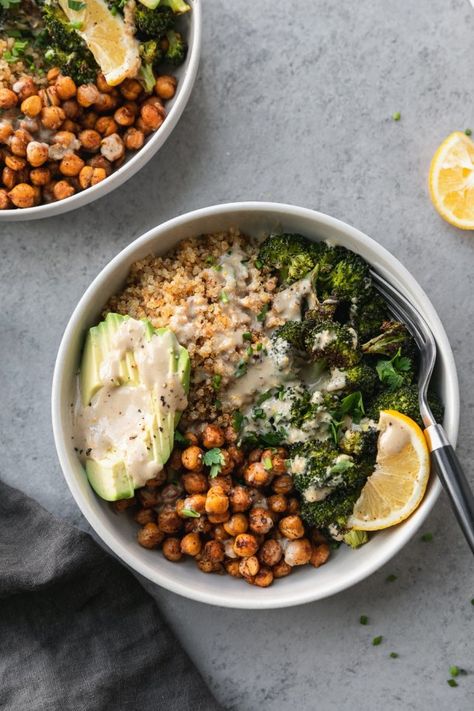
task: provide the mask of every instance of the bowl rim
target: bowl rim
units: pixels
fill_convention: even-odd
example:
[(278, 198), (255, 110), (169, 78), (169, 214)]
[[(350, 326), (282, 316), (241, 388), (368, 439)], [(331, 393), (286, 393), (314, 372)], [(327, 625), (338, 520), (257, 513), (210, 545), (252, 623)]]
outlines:
[(190, 15), (190, 31), (189, 42), (190, 50), (176, 98), (162, 126), (159, 130), (152, 134), (143, 147), (135, 153), (117, 170), (100, 183), (63, 200), (23, 209), (11, 209), (0, 211), (0, 222), (19, 222), (47, 218), (75, 210), (101, 198), (120, 186), (144, 167), (164, 144), (176, 126), (189, 100), (197, 75), (201, 53), (202, 37), (202, 5), (201, 0), (187, 0), (193, 6)]
[(280, 203), (250, 201), (214, 205), (188, 212), (161, 223), (134, 240), (114, 257), (99, 273), (86, 290), (71, 315), (60, 344), (54, 369), (52, 388), (52, 422), (55, 445), (63, 474), (75, 501), (88, 522), (104, 544), (129, 567), (152, 582), (173, 592), (196, 601), (223, 607), (246, 609), (268, 609), (295, 606), (326, 598), (351, 587), (372, 574), (400, 551), (421, 526), (433, 507), (441, 491), (440, 481), (436, 476), (417, 513), (405, 521), (393, 542), (389, 541), (353, 573), (342, 580), (333, 582), (322, 592), (315, 586), (309, 586), (296, 594), (289, 592), (287, 596), (278, 599), (262, 596), (257, 604), (243, 595), (238, 601), (223, 599), (217, 585), (215, 593), (193, 589), (178, 581), (171, 581), (158, 570), (147, 565), (128, 552), (114, 534), (108, 531), (100, 516), (90, 509), (84, 499), (74, 473), (68, 462), (68, 449), (62, 419), (61, 389), (64, 379), (71, 376), (65, 368), (66, 356), (76, 330), (81, 326), (82, 313), (115, 269), (127, 262), (131, 265), (134, 253), (172, 229), (183, 227), (190, 221), (205, 217), (212, 218), (238, 212), (270, 213), (275, 217), (302, 217), (342, 232), (370, 249), (374, 255), (389, 262), (395, 267), (396, 275), (406, 279), (415, 293), (424, 313), (429, 313), (429, 320), (436, 325), (435, 335), (438, 347), (446, 362), (445, 371), (451, 400), (450, 407), (451, 417), (445, 428), (451, 442), (455, 447), (459, 426), (459, 390), (456, 366), (447, 335), (434, 307), (415, 278), (387, 249), (357, 229), (338, 219), (317, 211), (293, 205)]

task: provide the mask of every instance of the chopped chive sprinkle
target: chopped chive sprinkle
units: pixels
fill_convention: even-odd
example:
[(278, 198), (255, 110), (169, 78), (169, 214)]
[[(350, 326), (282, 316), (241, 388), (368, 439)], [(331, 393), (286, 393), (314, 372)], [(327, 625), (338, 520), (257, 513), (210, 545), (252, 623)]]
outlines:
[(199, 518), (201, 514), (193, 509), (187, 509), (183, 508), (181, 511), (181, 515), (186, 516), (184, 517)]
[(392, 115), (392, 119), (395, 121), (399, 121), (401, 118), (401, 113), (399, 112), (394, 112)]
[(458, 685), (458, 684), (455, 680), (455, 679), (450, 678), (452, 679), (448, 679), (447, 682), (450, 687), (457, 687)]
[(259, 261), (258, 259), (256, 260), (255, 261), (255, 267), (258, 269), (262, 269), (263, 265), (263, 264), (260, 259)]
[(220, 301), (225, 304), (229, 302), (229, 297), (225, 291), (222, 291), (220, 295)]
[(252, 339), (252, 334), (249, 332), (244, 332), (242, 335), (243, 340), (246, 341), (251, 341)]
[(389, 656), (391, 656), (389, 657), (394, 659), (399, 657), (398, 653), (395, 652), (391, 652)]
[(393, 581), (397, 580), (397, 576), (393, 574), (387, 575), (386, 582), (395, 582)]
[(266, 457), (261, 461), (263, 461), (263, 465), (266, 470), (271, 470), (272, 468), (272, 462), (271, 457)]
[(450, 667), (450, 674), (452, 677), (456, 677), (459, 676), (460, 672), (460, 668), (455, 665)]
[(256, 419), (265, 419), (265, 413), (263, 409), (261, 408), (255, 408), (253, 414), (253, 418)]
[(263, 349), (263, 345), (262, 343), (258, 343), (256, 347), (257, 352), (258, 351), (261, 351)]
[(237, 365), (235, 373), (235, 377), (238, 378), (242, 377), (247, 371), (247, 365), (245, 361), (242, 360), (241, 359)]
[(216, 390), (218, 390), (221, 384), (222, 380), (222, 375), (218, 374), (217, 374), (213, 376), (212, 381), (212, 387)]
[(424, 542), (431, 542), (433, 539), (433, 534), (429, 532), (427, 532), (421, 536), (421, 540)]
[(472, 135), (472, 130), (470, 128), (466, 128), (465, 131), (465, 135), (470, 136)]
[(247, 356), (252, 356), (253, 354), (253, 350), (252, 346), (248, 346), (246, 350), (245, 353), (246, 351)]
[(359, 621), (361, 625), (367, 625), (369, 620), (368, 616), (364, 615), (361, 615)]
[(383, 636), (380, 635), (373, 638), (372, 643), (373, 646), (377, 646), (380, 645), (383, 639)]
[(263, 322), (269, 309), (269, 303), (265, 304), (260, 312), (257, 316), (257, 320), (260, 322)]

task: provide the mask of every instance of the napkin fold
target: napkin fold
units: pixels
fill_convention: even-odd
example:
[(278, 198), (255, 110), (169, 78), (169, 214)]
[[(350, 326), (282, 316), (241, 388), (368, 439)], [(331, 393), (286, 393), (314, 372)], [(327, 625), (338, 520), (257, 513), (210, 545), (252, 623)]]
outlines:
[(220, 711), (220, 707), (211, 695), (202, 678), (164, 621), (155, 603), (130, 573), (97, 545), (89, 535), (50, 514), (37, 503), (20, 492), (0, 482), (0, 708), (6, 711), (84, 711), (157, 709), (169, 711)]

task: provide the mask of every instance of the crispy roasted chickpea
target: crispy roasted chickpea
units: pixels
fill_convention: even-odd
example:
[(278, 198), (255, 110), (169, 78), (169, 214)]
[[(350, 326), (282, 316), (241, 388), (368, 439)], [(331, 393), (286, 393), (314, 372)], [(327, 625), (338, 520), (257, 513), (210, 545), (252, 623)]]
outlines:
[(21, 105), (21, 111), (27, 116), (33, 118), (37, 116), (41, 113), (42, 105), (41, 98), (37, 95), (33, 95), (25, 99), (24, 99)]
[(235, 537), (233, 549), (235, 553), (240, 557), (247, 557), (255, 555), (258, 549), (258, 542), (255, 536), (251, 534), (246, 533), (242, 533)]
[(293, 489), (293, 481), (292, 477), (288, 474), (283, 474), (275, 477), (272, 483), (272, 487), (273, 491), (277, 494), (286, 494), (290, 493)]
[(216, 524), (221, 524), (228, 521), (230, 517), (230, 513), (231, 512), (227, 511), (222, 513), (216, 514), (208, 514), (208, 518), (211, 523)]
[(257, 461), (250, 464), (244, 471), (244, 479), (249, 486), (261, 487), (269, 485), (273, 477), (271, 471), (267, 470), (261, 462)]
[(78, 177), (81, 188), (84, 189), (94, 185), (103, 180), (107, 177), (106, 171), (102, 168), (93, 168), (87, 165), (82, 168), (80, 172)]
[(9, 198), (14, 205), (19, 208), (26, 208), (34, 206), (37, 195), (34, 187), (26, 183), (18, 183), (8, 194)]
[(112, 507), (116, 513), (120, 513), (133, 506), (137, 503), (135, 497), (130, 497), (132, 498), (119, 500), (113, 502)]
[(286, 497), (282, 494), (275, 494), (270, 496), (267, 500), (270, 510), (276, 513), (284, 513), (287, 509), (288, 503)]
[(81, 113), (83, 110), (75, 99), (71, 99), (63, 102), (62, 107), (65, 113), (67, 119), (73, 120), (80, 117)]
[(53, 68), (49, 69), (46, 76), (49, 83), (55, 82), (59, 75), (60, 75), (60, 71), (59, 67), (51, 67)]
[(37, 94), (38, 90), (36, 85), (32, 78), (27, 76), (21, 78), (15, 82), (14, 89), (17, 95), (19, 100), (22, 102), (27, 98), (33, 95)]
[(140, 115), (136, 120), (135, 124), (135, 128), (141, 132), (145, 137), (149, 135), (153, 132), (151, 128), (146, 124), (145, 123), (141, 117)]
[(330, 556), (330, 546), (326, 543), (321, 543), (313, 547), (312, 553), (310, 559), (310, 564), (317, 568), (326, 563)]
[(108, 116), (104, 116), (97, 119), (94, 126), (91, 127), (95, 128), (102, 136), (106, 137), (113, 134), (117, 132), (118, 128), (117, 124), (112, 117)]
[(0, 109), (11, 109), (17, 104), (18, 98), (15, 92), (7, 88), (0, 88)]
[(304, 538), (301, 538), (297, 540), (291, 540), (286, 547), (284, 554), (284, 559), (287, 564), (291, 566), (305, 565), (310, 561), (312, 553), (312, 546), (308, 539)]
[(116, 161), (124, 155), (125, 147), (122, 139), (119, 134), (115, 133), (102, 138), (101, 143), (100, 152), (106, 159), (112, 162)]
[(166, 504), (161, 510), (158, 515), (158, 526), (165, 534), (176, 534), (182, 529), (182, 521), (172, 504)]
[(274, 577), (272, 570), (268, 567), (262, 566), (255, 577), (253, 582), (256, 586), (263, 587), (267, 587), (272, 584)]
[(185, 520), (185, 529), (186, 533), (192, 532), (196, 532), (200, 533), (204, 535), (210, 535), (212, 528), (212, 524), (205, 515), (202, 515), (198, 518), (193, 518)]
[(224, 547), (221, 541), (216, 540), (212, 540), (207, 542), (204, 546), (203, 551), (203, 557), (208, 559), (214, 562), (222, 562), (224, 559)]
[(157, 78), (154, 89), (157, 96), (166, 101), (172, 99), (176, 93), (177, 81), (174, 76), (166, 75), (162, 75)]
[(216, 425), (208, 424), (204, 428), (202, 434), (202, 440), (203, 446), (207, 449), (217, 448), (221, 448), (225, 442), (224, 433), (221, 427)]
[(181, 543), (180, 539), (173, 537), (164, 539), (162, 547), (163, 555), (169, 560), (173, 562), (177, 562), (182, 558)]
[(140, 508), (134, 515), (134, 520), (139, 524), (143, 526), (148, 523), (155, 523), (156, 515), (153, 509)]
[(66, 117), (64, 112), (62, 108), (57, 106), (45, 106), (41, 111), (41, 121), (44, 127), (54, 130), (60, 129), (59, 128)]
[(288, 504), (287, 513), (290, 514), (299, 514), (300, 512), (300, 504), (299, 500), (295, 497), (290, 497), (288, 500)]
[(205, 474), (201, 472), (189, 472), (191, 473), (184, 474), (181, 478), (182, 483), (186, 492), (189, 494), (195, 494), (205, 493), (209, 487), (207, 478)]
[(242, 577), (239, 569), (240, 563), (240, 559), (231, 559), (225, 561), (224, 565), (227, 573), (233, 577), (239, 578)]
[(119, 126), (126, 127), (132, 126), (135, 120), (135, 115), (133, 111), (128, 107), (124, 105), (116, 109), (114, 115), (114, 119)]
[(5, 159), (5, 165), (11, 169), (15, 171), (20, 171), (25, 168), (26, 164), (26, 160), (18, 156), (6, 154)]
[(182, 464), (185, 468), (191, 471), (196, 471), (202, 469), (203, 454), (203, 450), (199, 447), (195, 445), (192, 445), (183, 450), (181, 454), (181, 458)]
[(234, 513), (227, 522), (223, 524), (225, 530), (230, 536), (235, 536), (241, 533), (245, 533), (248, 529), (249, 524), (246, 516), (242, 513)]
[(9, 208), (11, 207), (11, 203), (6, 190), (2, 189), (0, 189), (0, 210), (4, 210)]
[[(195, 511), (197, 513), (202, 514), (205, 512), (206, 498), (206, 494), (193, 494), (179, 500), (183, 502), (179, 510)], [(183, 518), (186, 518), (186, 514), (184, 514)], [(177, 512), (178, 510), (178, 502), (177, 503)]]
[(246, 487), (238, 485), (233, 488), (229, 495), (230, 502), (231, 508), (233, 512), (242, 512), (247, 511), (250, 507), (252, 503), (251, 497), (249, 491)]
[(77, 155), (72, 153), (65, 156), (61, 161), (59, 165), (59, 171), (64, 175), (68, 177), (73, 177), (77, 176), (85, 165), (84, 161)]
[(99, 72), (96, 77), (96, 82), (95, 82), (97, 87), (101, 93), (111, 93), (114, 91), (114, 87), (108, 84), (103, 73)]
[(237, 441), (238, 437), (238, 433), (233, 426), (234, 425), (229, 425), (225, 430), (225, 437), (226, 443), (231, 444), (235, 444)]
[(209, 559), (204, 557), (199, 560), (197, 564), (201, 572), (208, 573), (212, 573), (221, 572), (222, 568), (221, 563), (212, 561)]
[(260, 567), (259, 561), (255, 555), (249, 557), (241, 559), (239, 565), (239, 571), (243, 577), (248, 578), (253, 577), (259, 572)]
[(153, 478), (147, 480), (145, 484), (149, 489), (157, 488), (161, 486), (165, 483), (166, 479), (166, 474), (164, 470), (159, 471)]
[(138, 543), (145, 548), (152, 549), (158, 547), (163, 540), (164, 536), (163, 532), (159, 530), (158, 526), (152, 522), (148, 522), (138, 531), (137, 536)]
[(193, 445), (199, 445), (199, 439), (196, 433), (195, 433), (191, 431), (188, 431), (184, 433), (184, 438), (187, 442), (188, 446)]
[(143, 90), (141, 84), (138, 80), (134, 79), (127, 78), (120, 84), (119, 89), (120, 92), (125, 99), (129, 101), (135, 101), (139, 97)]
[(278, 578), (285, 577), (292, 572), (292, 566), (287, 564), (283, 558), (281, 561), (274, 565), (272, 570), (274, 578)]
[(86, 108), (96, 103), (99, 97), (99, 90), (94, 84), (90, 83), (88, 84), (80, 85), (77, 89), (77, 93), (76, 98), (79, 105)]
[(221, 449), (221, 469), (220, 473), (225, 476), (234, 471), (235, 465), (234, 461), (231, 457), (229, 453), (226, 449)]
[(153, 131), (157, 130), (162, 124), (165, 118), (164, 111), (160, 111), (158, 107), (152, 104), (146, 103), (141, 106), (140, 113), (141, 118), (143, 122), (147, 127)]
[[(269, 468), (270, 467), (273, 474), (283, 474), (287, 472), (286, 461), (288, 456), (286, 452), (282, 447), (277, 449), (268, 449), (264, 450), (261, 457), (261, 461)], [(268, 467), (267, 462), (271, 465)]]
[(68, 76), (64, 76), (60, 74), (56, 80), (55, 86), (57, 94), (62, 101), (68, 100), (72, 98), (76, 95), (77, 88), (75, 83), (72, 78)]
[(6, 166), (2, 172), (2, 180), (3, 184), (7, 189), (11, 190), (19, 181), (19, 177), (17, 172)]
[(9, 144), (10, 149), (13, 154), (22, 157), (26, 156), (27, 148), (28, 144), (33, 138), (29, 132), (23, 129), (17, 129), (14, 134), (11, 138)]
[(229, 476), (220, 474), (214, 477), (209, 476), (208, 479), (209, 487), (217, 487), (217, 486), (221, 487), (225, 494), (229, 495), (232, 489), (232, 478)]
[(300, 517), (296, 515), (290, 515), (281, 519), (279, 523), (279, 529), (282, 535), (286, 538), (293, 540), (298, 539), (303, 537), (305, 533), (303, 523)]
[(10, 137), (14, 133), (14, 129), (9, 121), (4, 121), (0, 120), (0, 143), (7, 143)]
[(49, 148), (48, 144), (35, 141), (31, 141), (27, 146), (26, 157), (31, 166), (37, 168), (41, 166), (48, 161), (49, 153)]
[(215, 525), (214, 526), (212, 532), (212, 537), (215, 539), (223, 542), (229, 539), (229, 535), (226, 531), (224, 527), (225, 523), (219, 523)]
[(227, 452), (234, 463), (234, 466), (238, 467), (242, 465), (244, 461), (244, 452), (234, 444), (230, 444), (227, 448)]
[(249, 463), (259, 462), (261, 458), (263, 450), (261, 448), (257, 448), (250, 451), (247, 458)]
[(160, 492), (154, 489), (149, 489), (143, 486), (137, 493), (137, 495), (139, 502), (143, 508), (152, 508), (156, 506), (161, 503), (162, 499)]
[(201, 540), (199, 534), (195, 532), (190, 532), (184, 536), (181, 540), (181, 552), (186, 555), (189, 555), (193, 557), (197, 555), (201, 552), (202, 546)]
[(225, 495), (223, 488), (220, 486), (212, 486), (207, 493), (205, 507), (207, 514), (222, 514), (228, 511), (229, 505), (229, 497)]
[(94, 103), (94, 109), (99, 113), (106, 113), (114, 111), (118, 104), (118, 100), (113, 94), (109, 93), (100, 93), (97, 99)]
[(266, 539), (259, 549), (258, 556), (261, 563), (267, 566), (272, 567), (278, 563), (279, 563), (283, 555), (283, 550), (278, 540), (272, 539)]
[(85, 129), (79, 133), (78, 138), (84, 151), (91, 152), (95, 152), (99, 151), (101, 143), (102, 138), (99, 132), (93, 129)]
[(253, 507), (248, 514), (249, 518), (249, 526), (252, 532), (257, 534), (264, 535), (270, 531), (274, 524), (273, 520), (268, 510), (262, 507)]
[(95, 168), (101, 168), (105, 171), (107, 176), (108, 176), (113, 172), (113, 168), (111, 164), (104, 156), (100, 155), (95, 155), (87, 161), (87, 164)]

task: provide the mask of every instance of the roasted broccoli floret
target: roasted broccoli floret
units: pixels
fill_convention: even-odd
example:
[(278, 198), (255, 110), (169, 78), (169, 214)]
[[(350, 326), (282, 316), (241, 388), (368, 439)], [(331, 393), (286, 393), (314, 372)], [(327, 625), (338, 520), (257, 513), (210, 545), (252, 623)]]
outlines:
[(155, 40), (149, 40), (141, 43), (140, 42), (139, 51), (142, 62), (140, 69), (140, 77), (147, 93), (152, 93), (156, 80), (153, 67), (158, 64), (163, 55), (159, 42)]
[(377, 447), (378, 433), (376, 427), (367, 427), (365, 428), (359, 427), (356, 429), (352, 428), (345, 431), (339, 440), (338, 445), (340, 450), (358, 460), (365, 459), (369, 467), (374, 465), (377, 452)]
[(403, 356), (413, 357), (417, 350), (414, 340), (404, 324), (397, 321), (390, 321), (382, 323), (381, 333), (362, 345), (362, 351), (368, 355), (384, 355), (392, 358), (399, 350)]
[(377, 334), (379, 334), (383, 323), (390, 320), (390, 313), (386, 303), (377, 290), (371, 289), (365, 294), (365, 298), (362, 300), (357, 296), (351, 305), (350, 312), (349, 323), (357, 332), (360, 340), (363, 342)]
[(192, 8), (184, 0), (161, 0), (160, 7), (169, 7), (173, 13), (178, 14), (183, 14), (189, 12)]
[(338, 304), (336, 300), (330, 299), (319, 303), (312, 308), (307, 311), (304, 316), (305, 320), (318, 322), (322, 321), (333, 320), (335, 315)]
[(359, 497), (364, 482), (362, 482), (352, 487), (337, 489), (326, 497), (324, 500), (317, 502), (302, 501), (301, 515), (308, 525), (320, 528), (326, 528), (334, 524), (344, 526), (348, 518), (353, 512), (354, 505)]
[(354, 461), (350, 456), (340, 453), (337, 449), (326, 442), (318, 443), (313, 441), (296, 444), (291, 449), (288, 469), (292, 474), (295, 487), (307, 501), (322, 499), (328, 492), (320, 491), (327, 488), (331, 489), (350, 486), (360, 479), (360, 472)]
[(99, 68), (92, 54), (85, 43), (68, 21), (60, 6), (44, 4), (41, 11), (47, 34), (45, 40), (47, 47), (44, 56), (48, 63), (59, 67), (64, 74), (70, 76), (79, 84), (95, 81)]
[(136, 28), (141, 33), (157, 40), (165, 35), (165, 33), (173, 28), (175, 20), (172, 9), (161, 5), (154, 9), (146, 7), (140, 3), (137, 3), (134, 18)]
[(277, 272), (280, 284), (289, 285), (307, 275), (314, 267), (317, 261), (317, 256), (320, 249), (319, 243), (312, 243), (300, 234), (272, 234), (261, 244), (257, 262)]
[(360, 390), (362, 394), (369, 397), (373, 397), (376, 393), (380, 384), (377, 372), (370, 366), (363, 362), (359, 362), (358, 364), (346, 370), (341, 371), (341, 383), (344, 375), (344, 381), (343, 390), (348, 393)]
[(308, 322), (305, 332), (305, 343), (306, 349), (314, 360), (324, 360), (329, 367), (346, 368), (351, 367), (359, 362), (361, 355), (357, 341), (357, 335), (354, 330), (338, 323), (329, 321), (316, 323)]
[(367, 531), (360, 531), (352, 529), (343, 534), (343, 541), (352, 548), (357, 548), (363, 545), (368, 542), (369, 538)]
[(377, 422), (381, 410), (396, 410), (406, 415), (422, 426), (422, 422), (419, 407), (418, 389), (417, 385), (406, 385), (394, 391), (385, 391), (379, 394), (372, 403), (369, 410), (369, 416)]
[(304, 351), (305, 346), (304, 344), (305, 326), (304, 322), (298, 321), (288, 321), (275, 330), (272, 335), (272, 340), (274, 343), (279, 339), (283, 340), (298, 351)]
[(318, 277), (317, 284), (317, 289), (318, 297), (323, 300), (332, 297), (341, 300), (349, 300), (353, 298), (359, 298), (365, 294), (370, 287), (370, 277), (368, 264), (358, 255), (351, 251), (345, 249), (342, 255), (339, 247), (340, 257), (328, 274), (321, 273)]
[(172, 30), (166, 31), (166, 38), (164, 42), (165, 51), (163, 57), (163, 61), (174, 66), (177, 66), (183, 63), (186, 57), (187, 49), (187, 45), (181, 34)]

